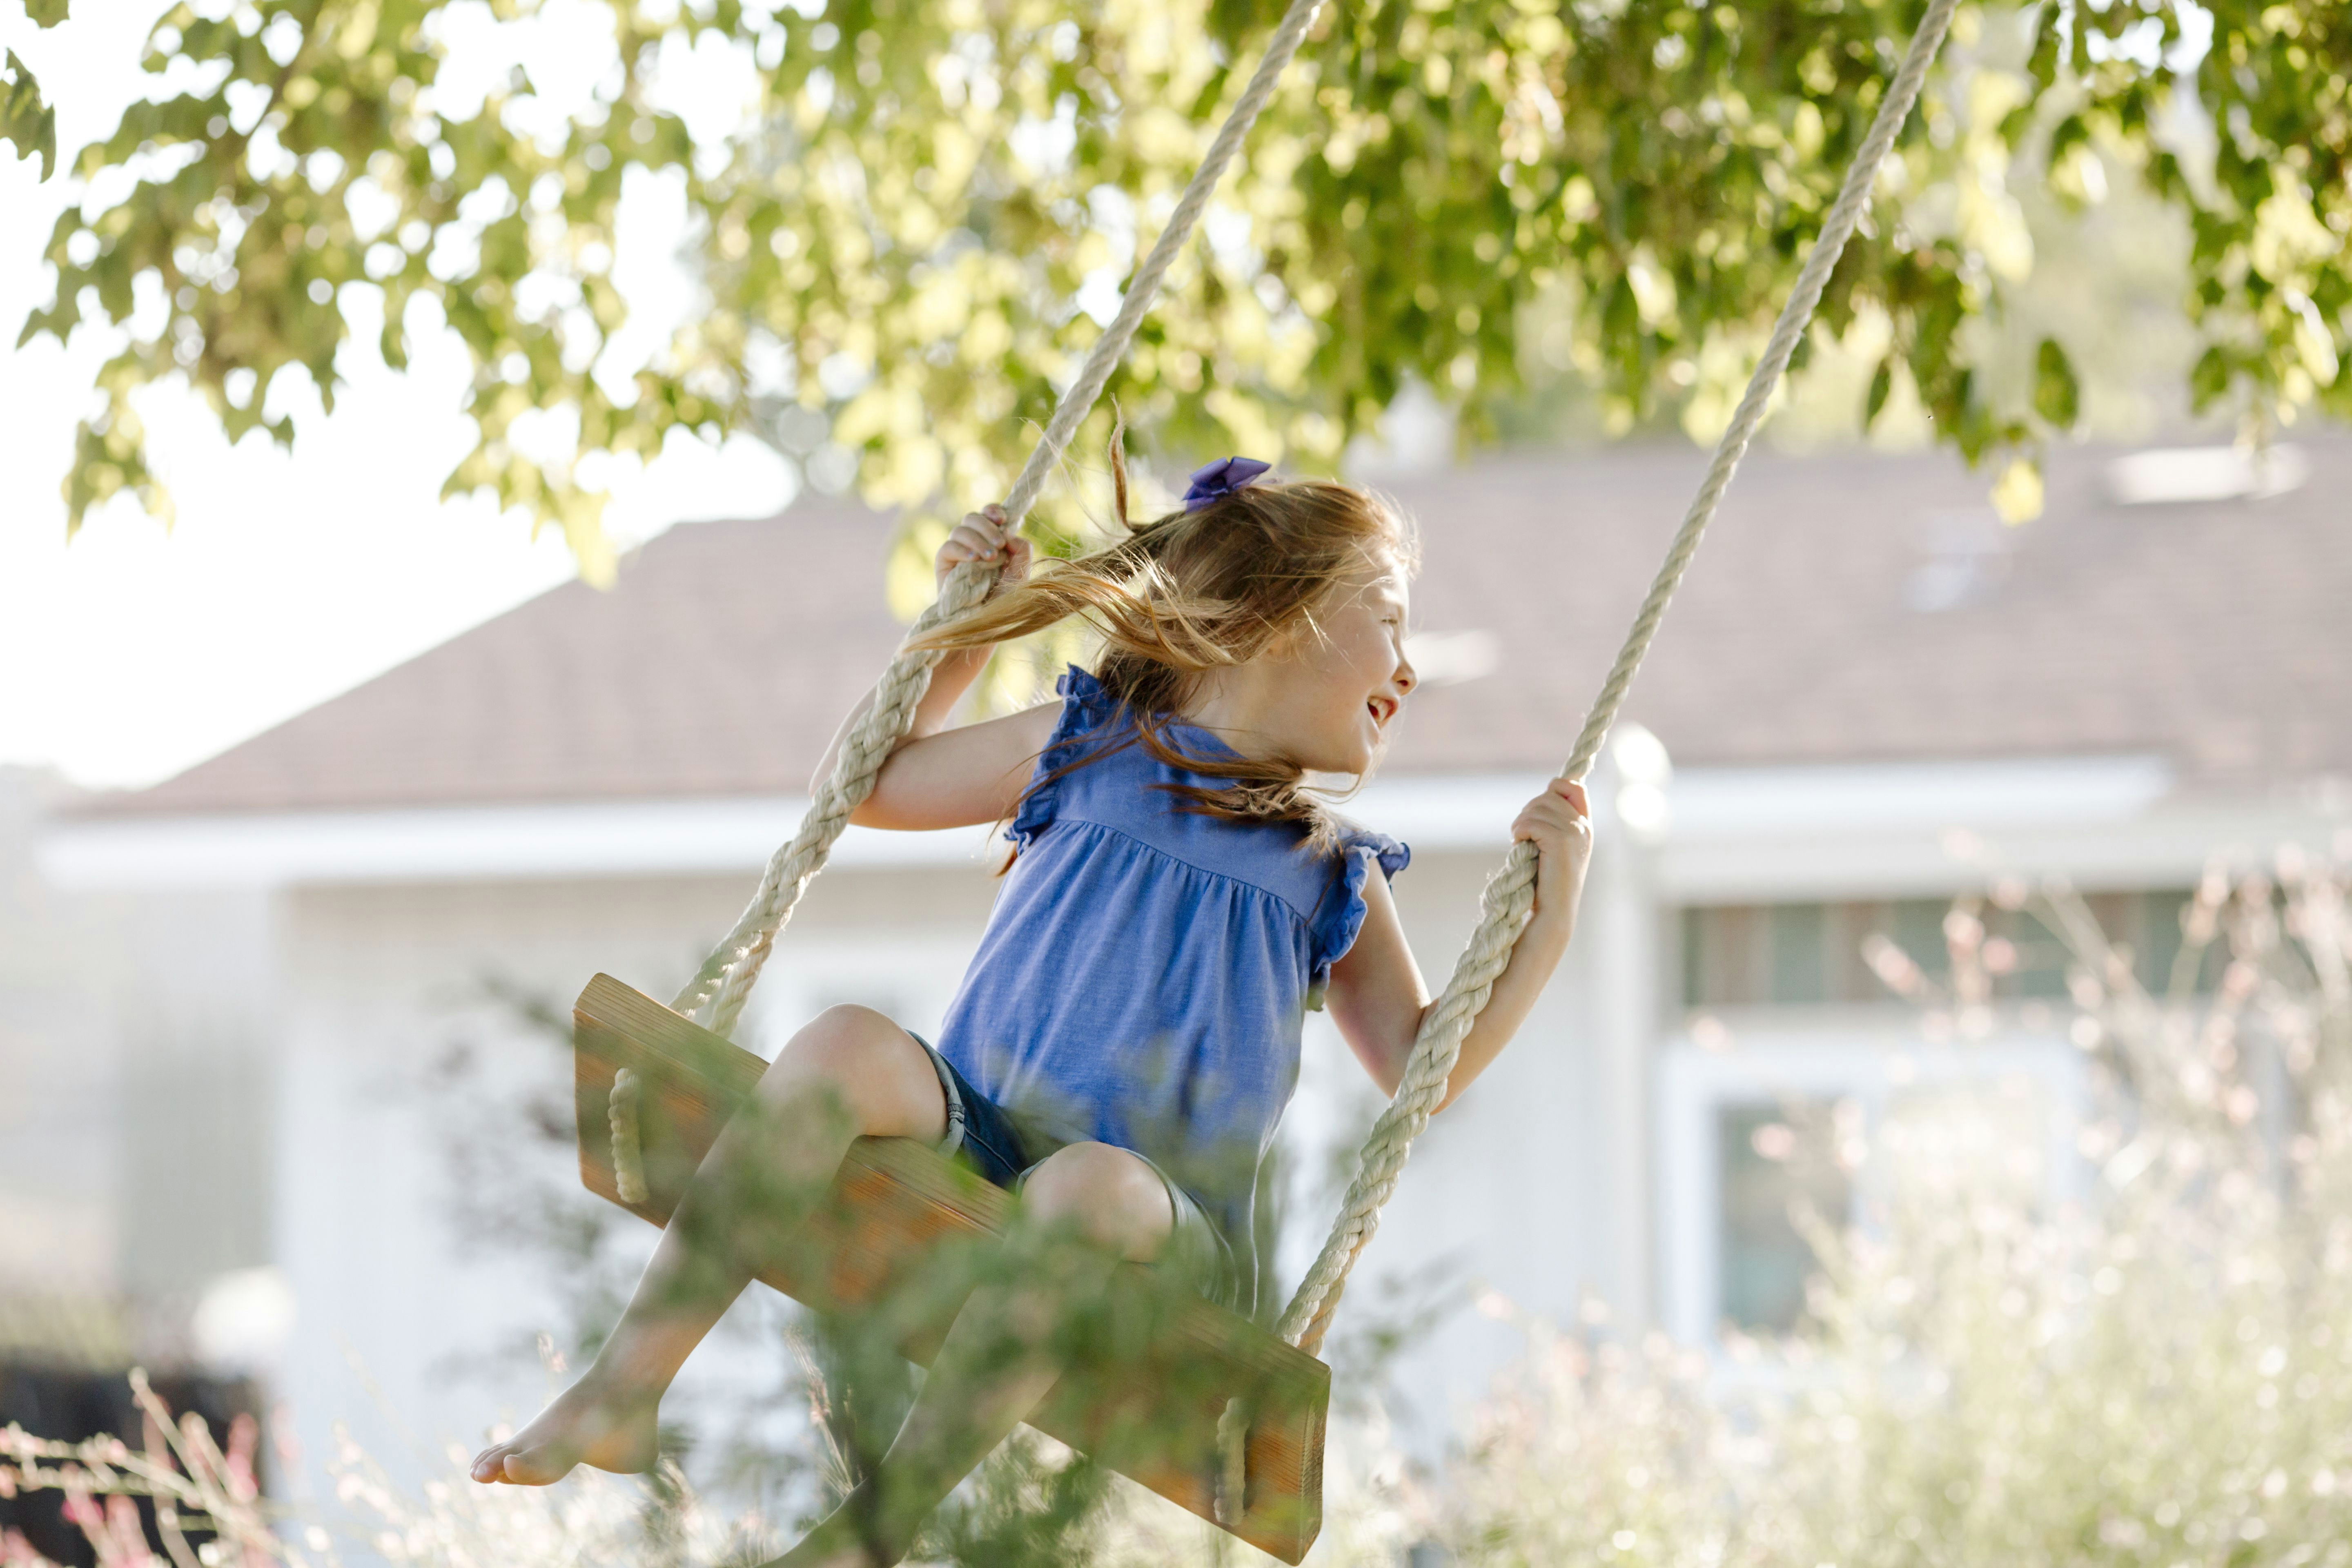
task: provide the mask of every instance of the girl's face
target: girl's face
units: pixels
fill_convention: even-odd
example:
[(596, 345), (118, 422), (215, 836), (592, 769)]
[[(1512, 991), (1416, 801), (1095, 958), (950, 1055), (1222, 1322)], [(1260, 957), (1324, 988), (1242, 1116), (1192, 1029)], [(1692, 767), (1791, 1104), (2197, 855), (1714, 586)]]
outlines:
[(1295, 647), (1268, 653), (1276, 665), (1267, 692), (1272, 710), (1261, 715), (1264, 731), (1290, 761), (1307, 771), (1360, 775), (1370, 770), (1391, 726), (1418, 679), (1404, 652), (1410, 591), (1402, 562), (1383, 549), (1364, 567), (1339, 584), (1317, 618), (1321, 635), (1304, 633)]

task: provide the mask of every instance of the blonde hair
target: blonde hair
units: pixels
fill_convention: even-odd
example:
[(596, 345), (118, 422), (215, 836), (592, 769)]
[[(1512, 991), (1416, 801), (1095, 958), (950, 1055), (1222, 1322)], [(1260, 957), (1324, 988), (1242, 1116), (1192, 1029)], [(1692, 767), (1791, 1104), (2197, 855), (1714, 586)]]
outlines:
[(1034, 789), (1135, 742), (1164, 763), (1232, 781), (1223, 788), (1167, 784), (1187, 810), (1235, 821), (1303, 821), (1320, 833), (1328, 827), (1321, 805), (1305, 791), (1303, 769), (1285, 761), (1188, 753), (1168, 733), (1208, 670), (1245, 663), (1279, 641), (1320, 636), (1318, 617), (1338, 585), (1389, 552), (1409, 572), (1415, 563), (1415, 541), (1406, 521), (1377, 497), (1347, 485), (1315, 479), (1263, 481), (1139, 524), (1128, 521), (1128, 479), (1116, 430), (1109, 453), (1121, 539), (1076, 559), (1044, 561), (1029, 578), (930, 632), (918, 646), (945, 649), (982, 647), (1044, 630), (1075, 616), (1086, 620), (1103, 638), (1096, 679), (1132, 721), (1132, 735), (1058, 768)]

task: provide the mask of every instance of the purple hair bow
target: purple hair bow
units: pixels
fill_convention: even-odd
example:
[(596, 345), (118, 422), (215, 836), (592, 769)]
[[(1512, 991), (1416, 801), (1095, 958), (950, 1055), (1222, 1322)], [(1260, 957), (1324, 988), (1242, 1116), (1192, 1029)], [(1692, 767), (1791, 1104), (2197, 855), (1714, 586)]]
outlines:
[(1271, 469), (1273, 464), (1235, 455), (1203, 467), (1191, 476), (1190, 486), (1183, 498), (1184, 510), (1190, 513), (1246, 487)]

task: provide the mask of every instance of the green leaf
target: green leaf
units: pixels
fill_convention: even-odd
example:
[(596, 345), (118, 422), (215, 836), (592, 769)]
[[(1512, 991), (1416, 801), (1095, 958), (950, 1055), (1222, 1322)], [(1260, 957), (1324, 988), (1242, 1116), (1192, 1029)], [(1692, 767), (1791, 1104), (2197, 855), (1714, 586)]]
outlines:
[(2063, 44), (2059, 21), (2062, 8), (2053, 5), (2042, 5), (2036, 8), (2032, 40), (2026, 68), (2038, 84), (2046, 87), (2055, 82), (2058, 77)]
[(1863, 426), (1865, 431), (1871, 429), (1886, 405), (1892, 391), (1894, 370), (1894, 355), (1891, 352), (1881, 358), (1869, 384)]
[[(42, 167), (40, 178), (45, 181), (52, 174), (56, 158), (55, 110), (44, 102), (36, 79), (12, 49), (6, 54), (5, 68), (0, 69), (0, 140), (13, 144), (19, 157), (40, 157)], [(63, 5), (58, 5), (58, 16), (62, 16)]]
[(2033, 404), (2036, 413), (2060, 431), (2071, 431), (2078, 421), (2080, 410), (2080, 388), (2077, 376), (2063, 347), (2054, 339), (2045, 337), (2040, 343), (2036, 358), (2036, 373)]
[(2065, 116), (2053, 130), (2048, 149), (2047, 163), (2053, 167), (2076, 146), (2088, 144), (2091, 139), (2089, 126), (2081, 113)]
[(2193, 410), (2201, 412), (2223, 396), (2228, 391), (2233, 374), (2227, 354), (2219, 345), (2209, 346), (2191, 370), (2189, 383)]
[(25, 13), (38, 26), (44, 28), (53, 27), (67, 19), (69, 0), (25, 0)]

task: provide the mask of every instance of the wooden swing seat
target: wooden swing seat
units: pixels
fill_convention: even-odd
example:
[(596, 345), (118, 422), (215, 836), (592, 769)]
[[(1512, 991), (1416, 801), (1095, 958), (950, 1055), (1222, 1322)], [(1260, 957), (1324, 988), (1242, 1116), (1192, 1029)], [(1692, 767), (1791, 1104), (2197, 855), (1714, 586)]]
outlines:
[[(1132, 1479), (1200, 1516), (1216, 1522), (1219, 1461), (1215, 1429), (1228, 1397), (1242, 1397), (1251, 1414), (1241, 1515), (1224, 1528), (1288, 1564), (1299, 1562), (1320, 1531), (1322, 1464), (1330, 1378), (1326, 1364), (1236, 1314), (1195, 1298), (1178, 1304), (1139, 1368), (1124, 1368), (1116, 1386), (1066, 1377), (1031, 1418), (1035, 1428), (1081, 1451), (1119, 1450), (1118, 1436), (1150, 1421), (1152, 1458), (1121, 1467)], [(666, 1224), (690, 1175), (732, 1111), (750, 1096), (766, 1067), (762, 1059), (608, 975), (596, 974), (575, 1003), (575, 1108), (583, 1180), (588, 1189), (656, 1225)], [(1002, 1235), (1015, 1200), (916, 1140), (862, 1138), (854, 1144), (828, 1199), (811, 1220), (809, 1255), (823, 1266), (778, 1268), (761, 1280), (800, 1302), (831, 1312), (852, 1311), (880, 1301), (943, 1240)], [(646, 1199), (625, 1203), (615, 1177), (608, 1110), (615, 1074), (625, 1067), (641, 1079), (638, 1113)], [(907, 1329), (898, 1347), (913, 1362), (928, 1365), (960, 1303), (940, 1297), (938, 1309)], [(1184, 1369), (1177, 1383), (1188, 1394), (1171, 1404), (1153, 1366)]]

